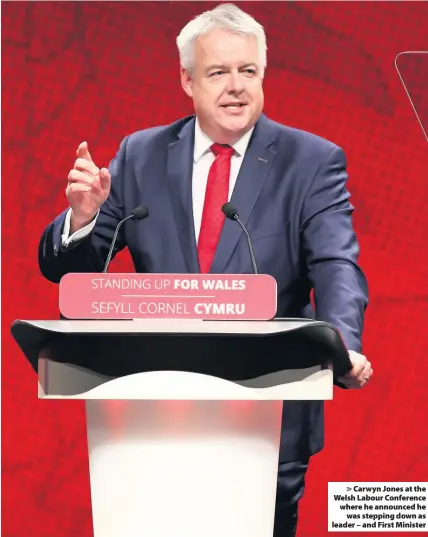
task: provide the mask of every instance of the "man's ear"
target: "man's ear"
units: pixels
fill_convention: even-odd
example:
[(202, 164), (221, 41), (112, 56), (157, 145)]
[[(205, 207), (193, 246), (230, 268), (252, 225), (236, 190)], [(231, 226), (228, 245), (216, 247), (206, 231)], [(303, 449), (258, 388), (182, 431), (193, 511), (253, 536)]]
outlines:
[(187, 70), (182, 67), (180, 67), (180, 73), (181, 83), (182, 87), (186, 94), (188, 96), (192, 98), (193, 96), (192, 85), (193, 87), (193, 81), (191, 75), (188, 70)]

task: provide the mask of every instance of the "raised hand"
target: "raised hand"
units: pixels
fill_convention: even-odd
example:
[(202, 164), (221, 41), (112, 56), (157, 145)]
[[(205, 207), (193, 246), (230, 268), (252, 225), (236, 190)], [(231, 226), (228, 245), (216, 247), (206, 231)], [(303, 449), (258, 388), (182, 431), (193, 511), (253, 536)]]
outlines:
[(90, 154), (87, 142), (82, 142), (79, 146), (76, 153), (77, 157), (73, 168), (69, 173), (66, 194), (71, 210), (71, 234), (91, 222), (98, 212), (101, 206), (109, 195), (111, 184), (111, 176), (107, 168), (99, 169), (95, 164)]

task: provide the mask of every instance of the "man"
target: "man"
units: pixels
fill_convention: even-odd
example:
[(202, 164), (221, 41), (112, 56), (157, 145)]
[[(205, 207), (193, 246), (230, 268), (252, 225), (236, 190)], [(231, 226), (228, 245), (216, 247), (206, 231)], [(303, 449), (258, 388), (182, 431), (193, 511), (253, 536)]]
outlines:
[[(220, 207), (230, 198), (252, 235), (259, 271), (274, 276), (278, 284), (278, 317), (308, 317), (311, 309), (310, 292), (314, 289), (316, 318), (329, 322), (339, 329), (348, 348), (353, 367), (345, 377), (334, 380), (347, 388), (364, 386), (372, 375), (371, 365), (360, 352), (364, 312), (367, 305), (367, 287), (365, 278), (357, 263), (359, 249), (352, 226), (345, 157), (340, 147), (314, 135), (275, 123), (262, 114), (264, 101), (262, 84), (266, 65), (266, 44), (264, 30), (254, 19), (233, 5), (223, 4), (189, 22), (176, 39), (180, 55), (182, 88), (193, 101), (196, 114), (169, 125), (140, 131), (125, 138), (108, 170), (93, 163), (86, 141), (79, 145), (74, 168), (69, 172), (66, 194), (70, 207), (47, 227), (40, 242), (39, 260), (41, 271), (50, 280), (57, 283), (66, 272), (102, 271), (116, 225), (140, 203), (149, 207), (150, 215), (146, 220), (122, 227), (113, 254), (128, 246), (137, 272), (178, 273), (206, 272), (219, 273), (244, 273), (253, 271), (245, 239), (236, 223), (225, 220)], [(323, 406), (322, 402), (284, 402), (283, 432), (279, 465), (275, 537), (291, 537), (296, 531), (298, 502), (303, 493), (305, 474), (310, 457), (323, 448)]]

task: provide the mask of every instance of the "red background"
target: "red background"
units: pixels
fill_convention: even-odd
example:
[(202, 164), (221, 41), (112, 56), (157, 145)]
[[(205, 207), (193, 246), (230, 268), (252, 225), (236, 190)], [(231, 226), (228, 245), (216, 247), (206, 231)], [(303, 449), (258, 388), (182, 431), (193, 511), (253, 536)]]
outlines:
[[(8, 333), (13, 319), (58, 319), (57, 287), (41, 278), (37, 265), (37, 247), (42, 230), (66, 205), (64, 190), (78, 144), (86, 139), (95, 161), (102, 167), (112, 158), (122, 138), (131, 131), (172, 121), (192, 111), (191, 103), (180, 90), (175, 37), (190, 17), (214, 6), (210, 3), (19, 2), (2, 4), (3, 135), (2, 144), (3, 275), (2, 378), (3, 537), (88, 537), (92, 534), (83, 402), (38, 402), (36, 377)], [(327, 481), (428, 481), (428, 452), (426, 383), (428, 375), (426, 318), (427, 314), (427, 143), (395, 68), (395, 56), (402, 51), (427, 49), (428, 5), (423, 3), (338, 3), (238, 3), (264, 24), (268, 38), (268, 68), (265, 81), (266, 113), (275, 120), (320, 134), (345, 148), (349, 161), (350, 187), (356, 208), (355, 223), (362, 249), (361, 263), (367, 274), (371, 292), (364, 339), (364, 352), (374, 364), (375, 376), (366, 390), (351, 392), (336, 391), (334, 401), (326, 404), (326, 449), (314, 459), (308, 474), (306, 493), (301, 506), (299, 537), (327, 536)], [(418, 103), (426, 96), (428, 65), (419, 59), (402, 69), (414, 89), (419, 88)], [(123, 252), (113, 263), (111, 271), (133, 270), (128, 254)]]

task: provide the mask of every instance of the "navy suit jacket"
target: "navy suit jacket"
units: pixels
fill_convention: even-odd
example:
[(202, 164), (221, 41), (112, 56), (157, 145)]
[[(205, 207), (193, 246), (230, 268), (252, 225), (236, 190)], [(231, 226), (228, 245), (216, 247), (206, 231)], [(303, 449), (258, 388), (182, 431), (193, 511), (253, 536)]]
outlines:
[[(360, 352), (364, 313), (368, 299), (367, 281), (357, 263), (359, 247), (352, 225), (352, 207), (347, 186), (346, 158), (342, 149), (330, 142), (307, 132), (283, 126), (261, 115), (255, 127), (236, 182), (231, 201), (251, 235), (259, 272), (272, 275), (278, 283), (278, 317), (313, 317), (309, 293), (314, 289), (316, 318), (330, 323), (339, 329), (347, 348)], [(102, 272), (116, 225), (138, 205), (146, 205), (151, 213), (147, 219), (125, 224), (117, 239), (115, 253), (128, 246), (137, 273), (198, 273), (199, 269), (192, 209), (192, 174), (195, 118), (190, 116), (168, 125), (139, 131), (125, 138), (110, 166), (112, 181), (111, 193), (102, 207), (94, 229), (88, 237), (66, 249), (60, 245), (66, 210), (48, 225), (42, 236), (39, 249), (39, 265), (44, 276), (55, 283), (67, 272)], [(280, 457), (282, 461), (302, 459), (323, 448), (323, 402), (293, 402), (284, 403), (283, 438)], [(245, 237), (237, 223), (226, 219), (211, 270), (212, 273), (252, 273), (251, 261)]]

